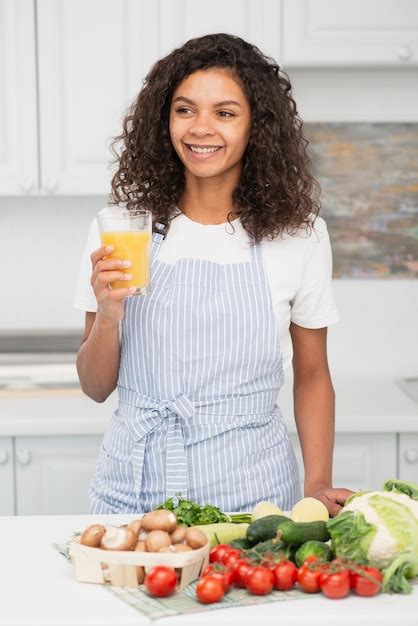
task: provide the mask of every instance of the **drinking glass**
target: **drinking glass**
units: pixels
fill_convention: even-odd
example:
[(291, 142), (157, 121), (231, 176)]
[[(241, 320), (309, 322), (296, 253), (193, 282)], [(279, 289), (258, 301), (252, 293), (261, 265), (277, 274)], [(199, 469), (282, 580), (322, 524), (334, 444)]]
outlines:
[(97, 217), (102, 245), (114, 245), (115, 250), (105, 258), (118, 258), (131, 261), (131, 266), (125, 271), (132, 274), (132, 279), (121, 281), (117, 280), (109, 284), (112, 289), (124, 288), (134, 286), (137, 290), (130, 295), (145, 295), (150, 281), (150, 253), (152, 230), (152, 212), (145, 209), (130, 209), (115, 207), (108, 207), (100, 212)]

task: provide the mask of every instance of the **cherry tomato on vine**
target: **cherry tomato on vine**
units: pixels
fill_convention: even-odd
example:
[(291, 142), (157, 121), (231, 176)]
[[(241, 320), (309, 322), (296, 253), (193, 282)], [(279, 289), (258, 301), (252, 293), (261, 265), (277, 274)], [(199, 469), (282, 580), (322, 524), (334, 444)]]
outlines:
[(373, 578), (375, 580), (371, 580), (357, 573), (352, 573), (352, 587), (355, 593), (360, 596), (368, 597), (378, 594), (381, 588), (380, 584), (383, 580), (383, 575), (379, 569), (371, 567), (363, 567), (365, 574)]
[(288, 560), (283, 560), (275, 565), (275, 567), (273, 571), (275, 579), (274, 586), (276, 589), (284, 591), (293, 588), (297, 581), (298, 575), (298, 570), (295, 564)]
[(248, 572), (252, 570), (253, 566), (246, 561), (242, 560), (237, 562), (232, 571), (233, 573), (233, 578), (234, 584), (238, 587), (245, 588), (245, 579)]
[(218, 544), (211, 549), (210, 554), (210, 563), (219, 562), (221, 563), (224, 555), (231, 550), (231, 546), (227, 544)]
[(223, 564), (228, 567), (233, 567), (234, 564), (240, 559), (242, 555), (240, 550), (234, 548), (230, 548), (230, 550), (223, 555), (222, 562)]
[(250, 593), (256, 595), (264, 595), (268, 593), (272, 590), (274, 583), (274, 575), (272, 571), (265, 567), (261, 566), (255, 566), (245, 575), (245, 586)]
[(225, 592), (223, 584), (220, 579), (212, 575), (208, 575), (200, 579), (196, 587), (196, 595), (199, 602), (206, 604), (218, 602), (223, 598)]
[(348, 569), (341, 569), (340, 571), (334, 572), (325, 572), (320, 575), (320, 587), (323, 594), (329, 598), (336, 599), (345, 597), (350, 592), (350, 575)]
[(311, 569), (306, 565), (303, 565), (298, 568), (297, 577), (297, 581), (302, 590), (308, 593), (315, 593), (320, 591), (320, 587), (319, 578), (321, 574), (321, 568)]

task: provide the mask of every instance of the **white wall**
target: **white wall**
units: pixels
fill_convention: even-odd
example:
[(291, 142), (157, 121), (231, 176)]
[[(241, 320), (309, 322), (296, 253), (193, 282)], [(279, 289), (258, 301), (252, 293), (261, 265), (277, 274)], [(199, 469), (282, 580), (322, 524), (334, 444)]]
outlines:
[[(18, 329), (82, 329), (84, 313), (72, 309), (71, 305), (80, 258), (90, 221), (106, 202), (106, 197), (50, 197), (0, 198), (1, 256), (3, 260), (2, 294), (0, 309), (0, 331)], [(333, 375), (418, 375), (418, 280), (334, 280), (334, 291), (341, 318), (341, 322), (329, 328), (329, 356)], [(305, 121), (381, 121), (393, 122), (418, 121), (418, 70), (397, 68), (384, 70), (350, 69), (307, 69), (289, 70), (300, 114)]]

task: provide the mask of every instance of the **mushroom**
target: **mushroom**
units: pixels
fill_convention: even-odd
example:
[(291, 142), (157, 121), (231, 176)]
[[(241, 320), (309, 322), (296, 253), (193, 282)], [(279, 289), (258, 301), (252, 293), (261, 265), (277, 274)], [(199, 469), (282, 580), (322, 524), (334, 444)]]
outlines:
[(185, 537), (186, 544), (190, 546), (191, 548), (196, 549), (200, 548), (207, 544), (208, 538), (205, 533), (201, 529), (191, 527), (186, 530)]
[(178, 553), (179, 552), (183, 552), (190, 551), (194, 550), (188, 545), (183, 543), (178, 543), (171, 546), (174, 548), (174, 552)]
[(145, 542), (147, 552), (158, 552), (162, 548), (171, 545), (171, 540), (170, 536), (167, 532), (160, 530), (153, 530), (148, 533)]
[(142, 524), (141, 528), (148, 531), (159, 530), (169, 532), (173, 531), (176, 527), (176, 517), (174, 513), (170, 511), (164, 509), (160, 509), (146, 513), (142, 519)]
[(108, 527), (101, 540), (100, 547), (105, 550), (128, 551), (133, 550), (137, 544), (137, 537), (133, 531), (127, 528), (121, 527)]
[(170, 536), (173, 544), (175, 544), (180, 543), (184, 541), (187, 528), (186, 526), (177, 526), (170, 534)]
[(142, 519), (138, 519), (134, 520), (127, 525), (127, 528), (131, 530), (138, 536), (139, 532), (141, 528), (142, 523)]
[(138, 551), (145, 552), (146, 550), (146, 548), (145, 541), (138, 541), (134, 549), (134, 551)]
[(87, 546), (99, 548), (101, 540), (105, 533), (106, 529), (103, 525), (95, 524), (86, 528), (83, 532), (81, 536), (80, 543)]

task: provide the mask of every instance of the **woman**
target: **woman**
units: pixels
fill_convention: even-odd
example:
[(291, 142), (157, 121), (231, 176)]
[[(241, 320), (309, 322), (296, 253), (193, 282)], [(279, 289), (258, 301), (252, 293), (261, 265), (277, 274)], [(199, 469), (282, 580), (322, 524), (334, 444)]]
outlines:
[[(119, 404), (103, 442), (90, 492), (91, 513), (146, 512), (175, 494), (230, 511), (250, 510), (261, 500), (273, 501), (286, 511), (302, 496), (293, 448), (276, 399), (293, 349), (295, 415), (305, 464), (304, 494), (322, 500), (334, 516), (352, 491), (331, 487), (334, 426), (334, 393), (327, 364), (326, 343), (327, 326), (338, 319), (331, 291), (331, 251), (325, 221), (318, 217), (317, 185), (309, 171), (309, 160), (288, 77), (254, 46), (233, 35), (213, 34), (188, 41), (153, 66), (125, 119), (121, 136), (122, 148), (112, 186), (111, 204), (151, 208), (154, 220), (150, 292), (144, 297), (129, 298), (129, 289), (109, 290), (109, 282), (129, 277), (129, 259), (107, 259), (110, 250), (100, 246), (96, 219), (92, 224), (82, 265), (75, 305), (86, 310), (86, 325), (76, 363), (84, 393), (100, 403), (118, 386)], [(91, 252), (92, 274), (87, 261)]]

